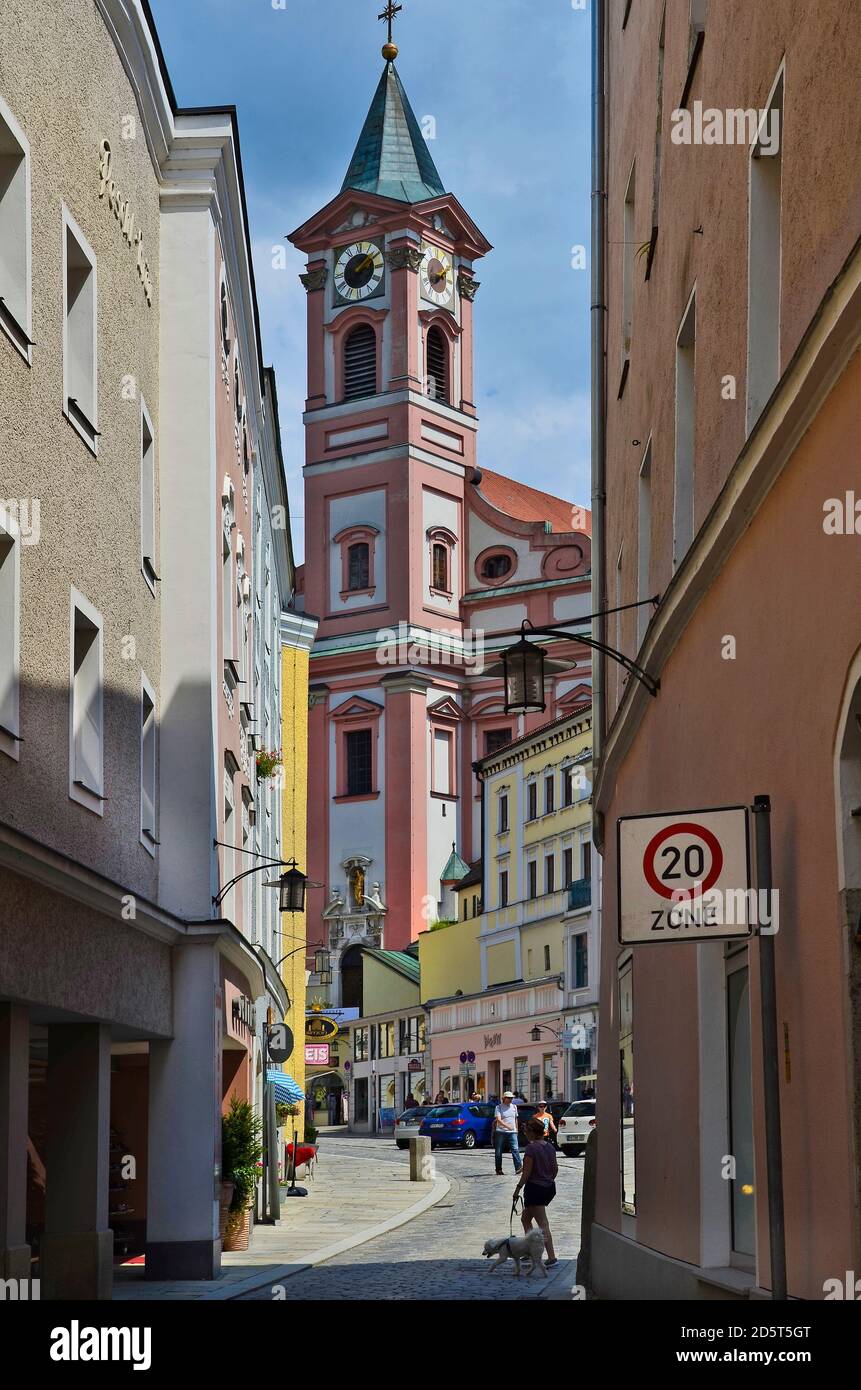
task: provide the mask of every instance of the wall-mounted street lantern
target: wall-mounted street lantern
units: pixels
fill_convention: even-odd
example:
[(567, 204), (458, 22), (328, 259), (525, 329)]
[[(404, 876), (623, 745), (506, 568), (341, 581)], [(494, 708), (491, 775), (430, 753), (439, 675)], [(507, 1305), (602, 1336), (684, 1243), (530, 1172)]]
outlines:
[(305, 908), (305, 898), (307, 883), (307, 876), (301, 873), (294, 859), (287, 862), (290, 866), (285, 873), (281, 875), (279, 886), (279, 904), (281, 912), (303, 912)]
[[(528, 640), (527, 634), (569, 639), (600, 651), (620, 664), (643, 684), (652, 696), (656, 696), (660, 687), (660, 680), (652, 676), (626, 655), (588, 635), (570, 629), (578, 627), (578, 622), (534, 627), (527, 618), (521, 625), (519, 642), (502, 652), (502, 662), (504, 685), (504, 707), (506, 713), (542, 712), (546, 709), (545, 692), (545, 652), (542, 647)], [(660, 596), (584, 617), (581, 622), (650, 603), (656, 607)]]

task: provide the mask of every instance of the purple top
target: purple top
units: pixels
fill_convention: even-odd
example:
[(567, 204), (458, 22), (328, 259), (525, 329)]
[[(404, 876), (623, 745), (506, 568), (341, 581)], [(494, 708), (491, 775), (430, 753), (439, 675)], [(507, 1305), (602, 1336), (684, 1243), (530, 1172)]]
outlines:
[(540, 1184), (549, 1185), (553, 1183), (558, 1173), (558, 1164), (553, 1146), (544, 1140), (529, 1142), (524, 1152), (524, 1157), (529, 1156), (532, 1160), (532, 1168), (530, 1181)]

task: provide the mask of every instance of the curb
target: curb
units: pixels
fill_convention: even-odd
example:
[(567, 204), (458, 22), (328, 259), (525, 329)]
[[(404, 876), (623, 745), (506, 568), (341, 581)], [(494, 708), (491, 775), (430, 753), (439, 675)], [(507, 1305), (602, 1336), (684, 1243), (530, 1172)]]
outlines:
[(359, 1246), (407, 1223), (440, 1201), (450, 1190), (450, 1180), (444, 1175), (440, 1175), (430, 1186), (430, 1190), (424, 1194), (413, 1204), (399, 1213), (374, 1226), (313, 1252), (300, 1263), (287, 1265), (273, 1266), (264, 1273), (254, 1274), (243, 1280), (231, 1281), (228, 1286), (219, 1286), (201, 1296), (206, 1300), (229, 1301), (287, 1279), (303, 1272), (345, 1251)]

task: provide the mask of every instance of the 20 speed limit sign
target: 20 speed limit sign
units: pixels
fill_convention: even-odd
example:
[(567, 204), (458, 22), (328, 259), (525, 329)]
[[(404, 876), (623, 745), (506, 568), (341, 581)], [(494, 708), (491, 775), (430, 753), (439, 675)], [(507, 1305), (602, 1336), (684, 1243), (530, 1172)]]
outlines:
[(751, 934), (748, 810), (744, 806), (619, 818), (617, 825), (619, 940), (621, 944), (690, 941), (746, 936)]

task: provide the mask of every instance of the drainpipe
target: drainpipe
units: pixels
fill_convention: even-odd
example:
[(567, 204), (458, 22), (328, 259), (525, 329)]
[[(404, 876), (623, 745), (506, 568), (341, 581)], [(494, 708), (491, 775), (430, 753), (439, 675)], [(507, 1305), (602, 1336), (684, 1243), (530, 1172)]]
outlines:
[[(592, 185), (591, 208), (591, 433), (592, 517), (592, 583), (593, 611), (601, 615), (607, 606), (605, 525), (606, 391), (605, 331), (606, 327), (605, 274), (606, 221), (605, 96), (605, 22), (606, 0), (592, 0)], [(593, 653), (593, 760), (596, 771), (600, 768), (606, 729), (605, 683), (606, 679), (606, 658), (599, 650)], [(592, 636), (606, 644), (606, 617), (600, 616), (593, 620)], [(592, 838), (600, 849), (603, 841), (602, 818), (595, 814)]]

